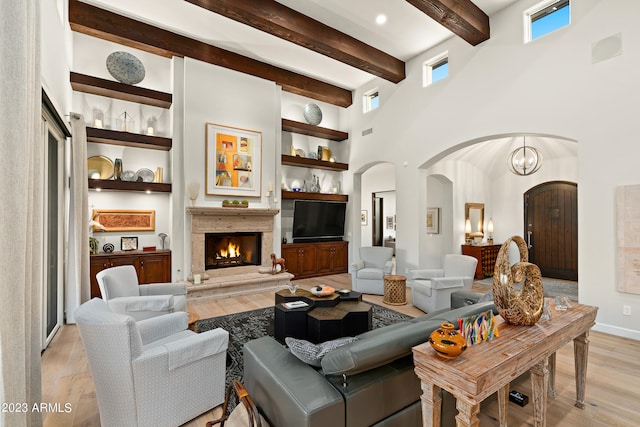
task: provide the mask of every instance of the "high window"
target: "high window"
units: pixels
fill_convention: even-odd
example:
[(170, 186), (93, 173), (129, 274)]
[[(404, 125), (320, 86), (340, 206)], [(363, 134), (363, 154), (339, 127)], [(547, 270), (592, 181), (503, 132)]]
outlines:
[(363, 112), (366, 113), (376, 109), (379, 107), (379, 94), (378, 89), (374, 89), (364, 94), (363, 99)]
[(570, 21), (570, 0), (554, 0), (552, 1), (546, 1), (537, 5), (529, 10), (525, 11), (525, 26), (526, 30), (525, 39), (526, 42), (532, 41), (565, 26), (569, 25)]
[(445, 78), (448, 77), (448, 52), (446, 52), (425, 62), (423, 66), (423, 86), (425, 87)]

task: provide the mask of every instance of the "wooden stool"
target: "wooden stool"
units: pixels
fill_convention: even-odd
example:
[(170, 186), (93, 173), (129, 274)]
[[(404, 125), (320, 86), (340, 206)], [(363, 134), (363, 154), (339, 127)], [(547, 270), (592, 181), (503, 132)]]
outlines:
[(188, 318), (188, 329), (195, 332), (198, 332), (197, 327), (197, 323), (199, 319), (200, 319), (198, 314), (192, 312), (188, 312), (189, 317)]
[(383, 303), (391, 305), (404, 305), (407, 303), (406, 298), (406, 277), (401, 275), (386, 275), (384, 278), (384, 292)]

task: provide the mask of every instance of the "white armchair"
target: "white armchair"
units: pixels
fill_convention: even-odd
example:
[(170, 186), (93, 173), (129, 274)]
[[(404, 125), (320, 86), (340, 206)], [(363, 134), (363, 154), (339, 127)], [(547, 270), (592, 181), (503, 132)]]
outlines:
[(106, 301), (112, 311), (129, 315), (136, 320), (141, 320), (164, 314), (186, 310), (186, 286), (182, 284), (160, 283), (144, 285), (140, 285), (134, 265), (125, 265), (105, 269), (97, 273), (96, 277), (101, 293), (102, 298)]
[(181, 425), (224, 402), (226, 352), (228, 345), (228, 332), (220, 328), (198, 334), (187, 329), (188, 317), (186, 312), (174, 313), (137, 322), (130, 316), (112, 312), (103, 300), (95, 298), (79, 306), (74, 314), (93, 378), (102, 426), (163, 426), (172, 427)]
[(471, 290), (477, 262), (476, 258), (464, 255), (454, 254), (446, 254), (444, 260), (443, 269), (432, 269), (412, 270), (409, 274), (409, 278), (412, 289), (412, 301), (413, 305), (427, 313), (430, 313), (450, 306), (450, 296), (454, 291), (463, 290)]
[(393, 248), (373, 246), (375, 247), (360, 247), (359, 252), (360, 260), (356, 261), (353, 265), (354, 272), (353, 277), (352, 289), (361, 293), (384, 295), (384, 275), (391, 274), (393, 266)]

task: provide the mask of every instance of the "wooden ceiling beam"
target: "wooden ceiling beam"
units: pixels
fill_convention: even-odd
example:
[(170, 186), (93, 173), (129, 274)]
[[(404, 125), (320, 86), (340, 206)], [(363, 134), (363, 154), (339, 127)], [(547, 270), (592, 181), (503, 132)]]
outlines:
[(470, 0), (405, 0), (423, 12), (437, 22), (452, 32), (472, 45), (475, 46), (490, 38), (490, 32), (489, 17)]
[(405, 76), (405, 63), (398, 59), (382, 51), (273, 0), (184, 0), (195, 5), (301, 46), (394, 83), (404, 80)]
[(69, 20), (72, 30), (120, 44), (170, 58), (171, 56), (188, 57), (272, 81), (282, 86), (285, 91), (343, 107), (352, 105), (352, 92), (346, 89), (225, 50), (206, 43), (159, 28), (76, 0), (69, 0)]

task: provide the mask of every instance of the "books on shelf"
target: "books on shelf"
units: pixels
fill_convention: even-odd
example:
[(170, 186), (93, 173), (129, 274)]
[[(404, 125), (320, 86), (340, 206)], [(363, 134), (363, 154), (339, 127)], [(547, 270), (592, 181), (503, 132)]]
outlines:
[(298, 300), (299, 301), (294, 301), (282, 303), (283, 306), (288, 309), (292, 309), (299, 308), (307, 307), (310, 305), (304, 301)]

